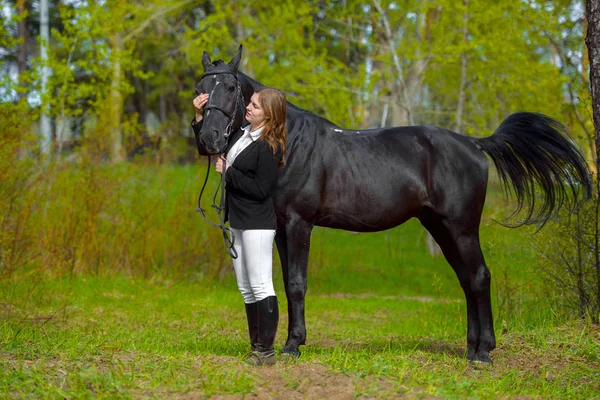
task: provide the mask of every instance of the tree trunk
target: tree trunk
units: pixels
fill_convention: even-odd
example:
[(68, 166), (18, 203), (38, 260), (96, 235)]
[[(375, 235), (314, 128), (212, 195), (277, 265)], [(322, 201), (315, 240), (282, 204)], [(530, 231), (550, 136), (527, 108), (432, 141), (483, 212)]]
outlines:
[[(461, 78), (459, 86), (459, 93), (457, 106), (455, 120), (455, 128), (456, 132), (460, 133), (462, 132), (463, 120), (464, 107), (466, 99), (466, 90), (467, 70), (468, 56), (466, 50), (461, 53)], [(463, 0), (463, 4), (465, 8), (462, 19), (463, 23), (462, 31), (463, 35), (463, 42), (465, 46), (468, 41), (468, 0)]]
[[(596, 202), (600, 201), (600, 179), (597, 178), (600, 171), (600, 0), (586, 0), (587, 28), (586, 42), (588, 51), (590, 71), (590, 79), (595, 138), (596, 150), (595, 158), (596, 172)], [(596, 305), (600, 305), (600, 260), (599, 237), (596, 233), (595, 248), (596, 292)], [(596, 224), (598, 224), (598, 204), (596, 210)]]
[[(380, 20), (384, 28), (384, 37), (392, 57), (395, 74), (394, 84), (389, 89), (396, 95), (398, 100), (394, 106), (394, 112), (392, 116), (392, 123), (395, 125), (414, 125), (413, 121), (412, 106), (408, 91), (408, 85), (404, 80), (404, 74), (400, 59), (396, 49), (396, 43), (395, 38), (392, 32), (388, 16), (385, 10), (381, 5), (379, 0), (373, 0), (373, 3), (379, 14)], [(400, 117), (400, 121), (395, 119)], [(407, 122), (401, 123), (405, 120)]]
[(159, 119), (161, 123), (161, 124), (165, 124), (167, 121), (167, 114), (168, 116), (167, 109), (167, 99), (165, 94), (161, 93), (159, 97)]
[(586, 82), (589, 78), (589, 56), (587, 46), (585, 45), (587, 42), (588, 20), (587, 11), (584, 15), (583, 23), (583, 27), (584, 42), (583, 47), (581, 63), (582, 65), (582, 74)]
[[(395, 74), (395, 78), (389, 87), (390, 91), (393, 95), (394, 101), (392, 105), (392, 126), (410, 126), (415, 125), (413, 103), (421, 89), (422, 85), (422, 77), (425, 70), (427, 68), (428, 60), (421, 57), (417, 54), (409, 70), (405, 74), (401, 64), (400, 57), (396, 49), (397, 45), (386, 10), (382, 6), (379, 0), (372, 0), (384, 29), (383, 36), (391, 53)], [(441, 250), (428, 231), (426, 237), (427, 248), (430, 255), (441, 255)], [(417, 23), (416, 39), (420, 42), (419, 28)]]
[[(27, 66), (27, 46), (28, 42), (27, 19), (24, 15), (27, 9), (27, 5), (25, 0), (17, 0), (17, 8), (20, 19), (18, 27), (18, 34), (20, 41), (18, 49), (17, 60), (18, 72), (21, 84), (23, 84), (21, 79), (22, 75), (26, 70)], [(18, 94), (20, 100), (27, 96), (25, 92), (22, 92)]]
[[(41, 46), (40, 53), (42, 62), (41, 81), (41, 87), (42, 97), (46, 94), (49, 75), (48, 58), (47, 51), (49, 43), (49, 32), (48, 9), (48, 0), (41, 0), (40, 5), (40, 28)], [(49, 104), (44, 104), (43, 102), (40, 122), (41, 136), (41, 152), (45, 155), (49, 155), (51, 151), (52, 137), (51, 126), (51, 122), (49, 114)]]
[(137, 76), (133, 78), (133, 82), (135, 87), (135, 93), (133, 93), (133, 100), (137, 109), (139, 113), (139, 117), (138, 121), (145, 126), (147, 122), (148, 114), (148, 110), (146, 90), (146, 82)]
[(123, 49), (123, 41), (120, 33), (116, 33), (112, 38), (113, 50), (115, 53), (113, 64), (113, 74), (111, 84), (111, 93), (110, 97), (111, 101), (110, 118), (110, 153), (112, 162), (118, 163), (124, 160), (122, 149), (122, 139), (120, 122), (122, 113), (123, 101), (120, 87), (122, 77), (121, 60), (120, 55)]
[(597, 172), (600, 165), (600, 0), (587, 0), (586, 7), (588, 23), (588, 27), (586, 41), (588, 52), (590, 68), (590, 80), (592, 100), (593, 117), (595, 130), (596, 157), (595, 161)]

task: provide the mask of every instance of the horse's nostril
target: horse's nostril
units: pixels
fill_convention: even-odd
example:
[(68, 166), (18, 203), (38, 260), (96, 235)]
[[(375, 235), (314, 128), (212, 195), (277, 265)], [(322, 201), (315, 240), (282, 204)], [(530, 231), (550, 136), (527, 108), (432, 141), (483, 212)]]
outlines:
[(208, 153), (213, 154), (221, 153), (224, 148), (226, 143), (224, 144), (222, 139), (220, 138), (217, 130), (213, 129), (211, 134), (204, 136), (200, 137), (200, 143)]
[(207, 144), (201, 137), (199, 140), (200, 144), (203, 148), (208, 150), (207, 145)]

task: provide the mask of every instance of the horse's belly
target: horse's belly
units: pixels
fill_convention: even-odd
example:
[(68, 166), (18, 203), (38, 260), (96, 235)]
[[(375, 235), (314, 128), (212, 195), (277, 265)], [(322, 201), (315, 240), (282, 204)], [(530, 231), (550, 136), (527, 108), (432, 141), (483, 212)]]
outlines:
[(321, 217), (317, 220), (315, 225), (322, 227), (358, 232), (374, 232), (381, 231), (393, 228), (407, 221), (412, 216), (407, 216), (401, 219), (391, 219), (383, 221), (366, 221), (346, 215), (327, 214)]
[(414, 217), (418, 216), (419, 212), (422, 207), (420, 199), (415, 196), (406, 197), (401, 200), (395, 199), (391, 199), (384, 204), (379, 202), (370, 202), (366, 201), (359, 204), (338, 203), (337, 205), (325, 206), (320, 209), (314, 225), (325, 227), (360, 232), (375, 232), (390, 229), (399, 225)]

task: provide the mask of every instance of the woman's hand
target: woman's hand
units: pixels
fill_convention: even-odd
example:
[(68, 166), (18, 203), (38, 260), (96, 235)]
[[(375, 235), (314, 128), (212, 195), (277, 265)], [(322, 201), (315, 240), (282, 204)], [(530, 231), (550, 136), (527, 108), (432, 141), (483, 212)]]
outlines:
[(200, 122), (203, 118), (204, 108), (206, 104), (208, 101), (208, 96), (210, 96), (206, 93), (199, 93), (201, 94), (194, 98), (193, 103), (195, 109), (196, 115), (196, 122)]
[(227, 170), (230, 166), (226, 159), (223, 155), (222, 155), (217, 158), (215, 165), (215, 167), (216, 171), (222, 174), (223, 173)]

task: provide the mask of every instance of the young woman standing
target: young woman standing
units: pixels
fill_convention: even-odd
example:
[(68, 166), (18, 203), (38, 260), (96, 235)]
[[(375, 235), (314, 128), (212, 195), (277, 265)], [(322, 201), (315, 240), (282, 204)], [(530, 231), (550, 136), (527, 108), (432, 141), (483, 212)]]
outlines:
[[(235, 238), (234, 247), (238, 255), (233, 261), (237, 284), (245, 304), (251, 346), (251, 350), (245, 360), (250, 365), (270, 365), (275, 363), (274, 343), (279, 318), (278, 305), (272, 282), (272, 254), (273, 242), (277, 225), (272, 193), (277, 177), (277, 170), (283, 163), (287, 136), (286, 115), (286, 99), (284, 93), (274, 88), (262, 88), (254, 93), (246, 109), (245, 117), (249, 124), (231, 136), (225, 152), (216, 160), (216, 170), (225, 175), (226, 187), (226, 218), (229, 222), (231, 231)], [(203, 153), (198, 140), (205, 106), (208, 101), (208, 94), (202, 93), (193, 100), (197, 118), (192, 123), (199, 148), (199, 153)]]

